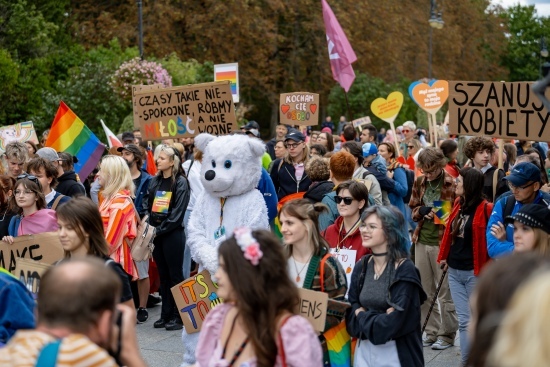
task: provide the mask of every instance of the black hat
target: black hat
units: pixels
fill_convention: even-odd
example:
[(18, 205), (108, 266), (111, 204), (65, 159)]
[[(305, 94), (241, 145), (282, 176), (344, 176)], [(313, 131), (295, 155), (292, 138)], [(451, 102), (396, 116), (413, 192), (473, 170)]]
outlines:
[(127, 144), (122, 147), (118, 147), (117, 150), (117, 151), (121, 153), (124, 150), (126, 150), (130, 152), (135, 156), (138, 156), (143, 158), (143, 155), (139, 147), (134, 144)]
[(126, 132), (122, 133), (121, 139), (123, 143), (126, 141), (130, 141), (134, 142), (135, 138), (134, 134), (131, 132)]
[(284, 139), (285, 141), (290, 140), (292, 140), (298, 142), (304, 142), (305, 140), (305, 136), (300, 132), (296, 130), (287, 134)]
[(550, 209), (544, 205), (534, 204), (526, 204), (521, 207), (519, 211), (515, 214), (506, 218), (506, 222), (508, 223), (516, 221), (533, 228), (540, 228), (550, 235)]
[(260, 129), (260, 128), (259, 124), (255, 121), (251, 120), (245, 126), (241, 127), (245, 130), (255, 129), (259, 131)]

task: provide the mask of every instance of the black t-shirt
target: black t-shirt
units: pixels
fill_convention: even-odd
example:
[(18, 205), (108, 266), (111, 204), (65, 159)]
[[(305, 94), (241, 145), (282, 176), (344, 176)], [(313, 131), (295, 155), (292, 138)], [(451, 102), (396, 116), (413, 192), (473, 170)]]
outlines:
[(3, 214), (0, 215), (0, 238), (9, 235), (8, 231), (10, 222), (12, 217), (16, 214), (12, 213), (14, 212), (8, 211)]
[(133, 181), (135, 188), (136, 194), (137, 196), (137, 191), (139, 187), (140, 186), (142, 173), (140, 171), (140, 175), (135, 179), (133, 179)]
[(454, 269), (468, 271), (474, 269), (473, 255), (472, 230), (473, 219), (475, 215), (475, 212), (479, 203), (468, 208), (460, 212), (455, 219), (455, 221), (451, 224), (453, 229), (455, 225), (459, 225), (458, 231), (454, 240), (451, 246), (447, 261), (448, 266)]
[(104, 258), (107, 266), (114, 270), (120, 278), (122, 282), (122, 293), (120, 303), (125, 302), (129, 300), (133, 299), (133, 296), (130, 283), (130, 279), (131, 279), (130, 275), (125, 272), (121, 265), (108, 257)]
[(169, 215), (169, 208), (171, 200), (172, 193), (173, 179), (172, 177), (166, 178), (162, 177), (161, 182), (157, 191), (152, 193), (153, 197), (153, 204), (151, 209), (151, 213), (149, 221), (150, 224), (156, 227), (160, 225)]

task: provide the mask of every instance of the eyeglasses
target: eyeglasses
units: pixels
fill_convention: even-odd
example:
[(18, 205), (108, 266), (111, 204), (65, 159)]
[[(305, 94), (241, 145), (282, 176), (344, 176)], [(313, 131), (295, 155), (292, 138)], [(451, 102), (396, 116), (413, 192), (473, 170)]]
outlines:
[(38, 178), (36, 176), (27, 174), (22, 174), (18, 176), (17, 175), (17, 180), (25, 179), (25, 178), (30, 180), (39, 185), (40, 185), (39, 182)]
[(285, 143), (285, 147), (288, 149), (294, 149), (301, 145), (302, 144), (301, 142), (297, 144), (289, 144)]
[(343, 201), (345, 205), (351, 205), (354, 199), (351, 197), (347, 197), (335, 196), (335, 200), (337, 204), (339, 204)]
[(27, 195), (34, 194), (34, 192), (30, 190), (26, 189), (28, 190), (16, 190), (14, 194), (15, 194), (15, 196)]
[(523, 186), (515, 186), (510, 182), (508, 182), (508, 187), (509, 187), (511, 191), (518, 190), (523, 190), (535, 184), (537, 182), (532, 182)]
[(435, 173), (439, 170), (438, 169), (434, 169), (432, 170), (421, 170), (424, 175), (430, 175)]
[(380, 227), (375, 226), (371, 224), (369, 224), (361, 223), (359, 227), (360, 231), (364, 231), (368, 233), (372, 233), (375, 230), (379, 228)]

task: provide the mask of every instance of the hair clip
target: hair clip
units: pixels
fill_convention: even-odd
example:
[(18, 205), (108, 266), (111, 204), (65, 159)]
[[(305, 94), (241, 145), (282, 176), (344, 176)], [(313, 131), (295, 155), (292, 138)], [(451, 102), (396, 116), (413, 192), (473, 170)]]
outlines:
[(260, 246), (256, 239), (253, 237), (250, 229), (245, 227), (239, 227), (234, 230), (234, 235), (237, 242), (244, 254), (244, 257), (248, 260), (255, 266), (259, 264), (259, 260), (263, 257), (263, 253), (260, 248)]

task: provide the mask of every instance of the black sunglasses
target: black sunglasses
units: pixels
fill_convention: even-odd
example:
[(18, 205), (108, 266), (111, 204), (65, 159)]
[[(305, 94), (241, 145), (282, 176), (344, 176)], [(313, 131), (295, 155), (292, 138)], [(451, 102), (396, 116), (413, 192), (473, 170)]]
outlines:
[(343, 201), (345, 205), (351, 205), (354, 199), (351, 197), (347, 197), (335, 196), (335, 200), (337, 204), (339, 204)]
[(17, 180), (25, 179), (25, 178), (30, 180), (38, 184), (39, 184), (39, 181), (37, 177), (33, 175), (26, 174), (22, 174), (18, 176), (17, 175)]

